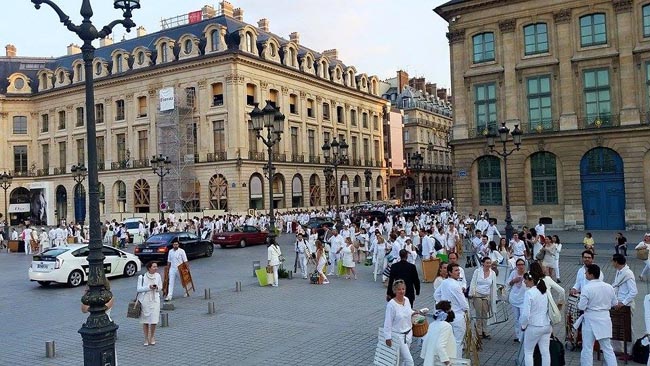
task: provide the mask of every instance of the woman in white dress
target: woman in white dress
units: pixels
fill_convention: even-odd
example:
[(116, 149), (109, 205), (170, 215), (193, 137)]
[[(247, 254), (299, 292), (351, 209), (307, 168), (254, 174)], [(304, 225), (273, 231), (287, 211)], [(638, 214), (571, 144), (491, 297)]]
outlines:
[(435, 302), (437, 302), (441, 299), (436, 298), (435, 295), (435, 290), (437, 290), (440, 286), (444, 280), (448, 278), (448, 274), (447, 269), (448, 263), (441, 263), (439, 269), (437, 276), (434, 281), (433, 283), (434, 289), (434, 298)]
[(526, 272), (526, 268), (524, 259), (520, 258), (516, 260), (516, 270), (512, 271), (507, 279), (507, 283), (509, 291), (508, 300), (512, 308), (513, 317), (514, 319), (515, 335), (514, 342), (522, 342), (523, 334), (519, 321), (521, 310), (523, 306), (524, 296), (527, 288), (523, 280), (523, 276)]
[(138, 300), (141, 304), (141, 310), (140, 322), (143, 326), (144, 338), (144, 346), (152, 345), (156, 345), (155, 336), (155, 331), (160, 315), (160, 292), (163, 286), (161, 276), (157, 271), (158, 267), (156, 263), (152, 261), (146, 264), (147, 272), (139, 276), (137, 288), (138, 296)]
[(395, 297), (387, 303), (383, 331), (385, 342), (388, 347), (392, 347), (394, 341), (400, 353), (400, 361), (401, 366), (411, 366), (415, 364), (409, 349), (412, 339), (412, 324), (411, 317), (413, 313), (409, 299), (405, 297), (406, 287), (403, 280), (399, 279), (394, 281), (392, 287)]
[(376, 275), (381, 275), (385, 267), (386, 245), (385, 241), (381, 234), (377, 233), (376, 235), (377, 241), (373, 248), (374, 271), (373, 272), (375, 282), (378, 276)]
[(485, 257), (481, 260), (482, 268), (476, 269), (473, 274), (469, 292), (469, 296), (472, 300), (472, 304), (476, 313), (476, 325), (477, 335), (490, 340), (491, 336), (487, 332), (486, 322), (496, 309), (497, 293), (497, 284), (496, 275), (492, 268), (492, 261), (489, 257)]
[(356, 238), (359, 244), (358, 253), (358, 260), (357, 264), (361, 262), (361, 255), (364, 254), (366, 260), (368, 257), (369, 237), (365, 228), (361, 228)]
[(267, 255), (268, 265), (272, 266), (273, 270), (273, 274), (272, 287), (278, 287), (278, 270), (281, 263), (281, 259), (280, 258), (282, 254), (280, 248), (277, 243), (278, 242), (273, 242), (273, 244), (269, 245), (267, 249)]
[(330, 284), (324, 272), (325, 265), (327, 264), (327, 258), (324, 249), (324, 244), (319, 240), (315, 240), (316, 250), (316, 255), (317, 271), (319, 275), (319, 284)]
[(451, 362), (450, 358), (456, 356), (457, 352), (456, 344), (451, 323), (455, 320), (455, 313), (451, 311), (451, 303), (445, 300), (436, 304), (437, 311), (434, 314), (434, 321), (429, 327), (427, 333), (423, 339), (422, 347), (420, 356), (424, 361), (424, 365), (447, 364)]
[(338, 252), (342, 255), (342, 265), (346, 270), (346, 274), (345, 278), (349, 280), (352, 276), (356, 280), (357, 278), (355, 270), (355, 265), (354, 256), (355, 248), (351, 238), (347, 237), (345, 240), (345, 245), (340, 248)]

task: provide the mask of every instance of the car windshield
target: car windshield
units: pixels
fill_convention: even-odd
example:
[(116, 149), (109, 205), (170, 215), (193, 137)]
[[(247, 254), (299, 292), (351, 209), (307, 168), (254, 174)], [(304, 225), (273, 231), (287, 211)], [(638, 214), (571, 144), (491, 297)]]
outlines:
[(149, 242), (168, 242), (176, 235), (172, 233), (164, 233), (162, 234), (157, 234), (150, 237), (145, 241)]
[(127, 229), (138, 229), (139, 227), (139, 222), (127, 222), (123, 224), (125, 225)]
[(52, 248), (54, 249), (49, 249), (42, 253), (41, 255), (44, 256), (52, 257), (56, 257), (68, 251), (70, 249), (68, 248)]

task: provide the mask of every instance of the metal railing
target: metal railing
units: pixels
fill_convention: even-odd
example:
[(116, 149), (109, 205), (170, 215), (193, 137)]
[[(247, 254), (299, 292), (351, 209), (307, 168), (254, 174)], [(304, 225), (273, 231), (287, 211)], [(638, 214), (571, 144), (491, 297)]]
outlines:
[(54, 175), (57, 175), (66, 174), (66, 167), (55, 167), (54, 170)]
[(578, 129), (590, 129), (607, 128), (620, 126), (620, 119), (618, 114), (611, 114), (607, 115), (585, 116), (578, 117)]
[(150, 166), (150, 161), (147, 159), (138, 159), (140, 160), (136, 160), (132, 161), (131, 168), (145, 168)]
[(226, 152), (224, 151), (214, 151), (216, 152), (206, 154), (208, 155), (206, 161), (209, 162), (223, 161), (226, 160)]
[(111, 170), (115, 170), (126, 169), (128, 165), (126, 161), (122, 161), (120, 162), (111, 162)]
[(275, 162), (286, 162), (287, 160), (287, 155), (284, 153), (273, 153), (272, 156), (272, 160)]
[(318, 163), (316, 164), (320, 163), (320, 156), (316, 156), (310, 155), (309, 158), (309, 163)]
[(300, 154), (292, 154), (291, 157), (292, 162), (303, 163), (304, 161), (304, 155)]
[(265, 161), (265, 153), (263, 152), (257, 152), (249, 151), (249, 159), (252, 160), (261, 161)]
[(560, 130), (560, 121), (556, 119), (557, 120), (549, 120), (527, 123), (522, 123), (521, 127), (524, 134), (540, 133), (551, 132), (555, 132)]
[(49, 176), (49, 168), (45, 168), (41, 169), (38, 169), (36, 173), (37, 176)]

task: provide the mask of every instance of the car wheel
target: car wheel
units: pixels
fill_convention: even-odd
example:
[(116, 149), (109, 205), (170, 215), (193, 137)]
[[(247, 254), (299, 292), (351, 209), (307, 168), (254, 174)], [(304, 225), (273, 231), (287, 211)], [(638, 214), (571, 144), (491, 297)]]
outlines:
[(131, 277), (135, 275), (137, 271), (137, 265), (133, 262), (128, 262), (125, 266), (124, 271), (124, 275), (127, 277)]
[(211, 244), (206, 247), (205, 256), (207, 257), (211, 257), (213, 254), (214, 248), (212, 244)]
[(50, 281), (37, 281), (41, 286), (45, 287), (49, 287), (51, 283)]
[(83, 282), (84, 277), (82, 272), (78, 270), (73, 270), (70, 274), (68, 278), (68, 284), (72, 287), (76, 287), (80, 286)]
[(246, 244), (246, 240), (245, 239), (241, 239), (240, 244), (239, 242), (239, 247), (241, 248), (245, 248), (247, 243)]

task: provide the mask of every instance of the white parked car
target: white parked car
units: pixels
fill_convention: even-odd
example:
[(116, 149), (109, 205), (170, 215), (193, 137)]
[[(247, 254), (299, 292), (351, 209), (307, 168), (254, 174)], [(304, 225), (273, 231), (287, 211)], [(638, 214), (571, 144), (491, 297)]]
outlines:
[[(146, 220), (143, 218), (126, 218), (123, 222), (126, 228), (129, 235), (129, 243), (133, 243), (137, 235), (139, 235), (139, 228), (141, 221), (146, 229)], [(145, 239), (140, 237), (136, 243), (141, 243)]]
[[(73, 287), (79, 286), (88, 279), (88, 273), (89, 265), (87, 259), (89, 252), (88, 244), (73, 244), (73, 245), (54, 247), (33, 256), (32, 263), (28, 271), (30, 281), (36, 281), (43, 286), (48, 286), (51, 282), (62, 283), (66, 283)], [(104, 261), (105, 277), (113, 277), (123, 275), (129, 277), (133, 276), (141, 270), (142, 263), (137, 256), (108, 246), (103, 246), (102, 250), (105, 257)]]

